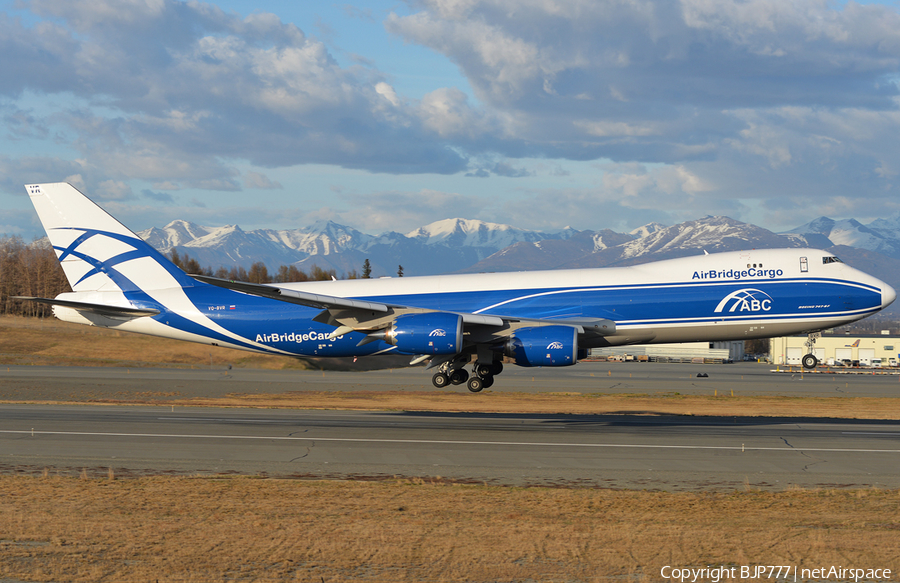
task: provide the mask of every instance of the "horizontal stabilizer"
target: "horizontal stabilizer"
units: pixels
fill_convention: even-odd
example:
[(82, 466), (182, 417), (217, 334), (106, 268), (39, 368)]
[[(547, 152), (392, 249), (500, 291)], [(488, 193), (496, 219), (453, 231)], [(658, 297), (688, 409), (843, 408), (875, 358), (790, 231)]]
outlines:
[(133, 318), (147, 316), (153, 316), (160, 313), (158, 310), (152, 309), (133, 308), (64, 300), (23, 296), (11, 296), (12, 298), (57, 306), (62, 306), (83, 312), (87, 312), (109, 317), (126, 317)]

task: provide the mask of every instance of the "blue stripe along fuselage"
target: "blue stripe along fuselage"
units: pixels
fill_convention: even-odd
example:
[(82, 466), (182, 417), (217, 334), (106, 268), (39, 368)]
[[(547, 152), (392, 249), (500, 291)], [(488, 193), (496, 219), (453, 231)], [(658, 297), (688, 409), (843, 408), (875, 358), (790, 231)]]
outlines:
[[(425, 293), (355, 298), (434, 310), (474, 313), (515, 318), (536, 319), (605, 318), (615, 321), (621, 327), (649, 327), (673, 324), (687, 327), (715, 322), (759, 322), (799, 321), (798, 330), (804, 328), (803, 321), (853, 319), (880, 309), (882, 300), (880, 288), (847, 280), (808, 277), (750, 281), (685, 282), (556, 288), (489, 290), (462, 292)], [(168, 312), (160, 313), (155, 319), (181, 329), (245, 348), (300, 355), (343, 356), (371, 354), (393, 349), (381, 341), (356, 347), (365, 334), (351, 333), (332, 341), (324, 339), (335, 328), (312, 321), (321, 310), (199, 284), (185, 289), (185, 293), (201, 313), (242, 340), (235, 339)], [(141, 305), (140, 292), (130, 292), (134, 305)]]

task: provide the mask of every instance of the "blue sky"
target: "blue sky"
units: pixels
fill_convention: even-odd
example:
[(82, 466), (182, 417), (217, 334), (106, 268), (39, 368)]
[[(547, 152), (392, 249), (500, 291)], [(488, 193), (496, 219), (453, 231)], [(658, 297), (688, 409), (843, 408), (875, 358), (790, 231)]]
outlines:
[(117, 0), (0, 0), (0, 232), (29, 238), (42, 233), (22, 187), (23, 183), (69, 180), (136, 231), (181, 218), (209, 226), (238, 223), (244, 228), (298, 228), (326, 218), (374, 234), (389, 230), (405, 232), (441, 218), (466, 217), (546, 230), (564, 228), (629, 230), (653, 221), (670, 224), (718, 213), (781, 232), (822, 215), (868, 221), (900, 212), (900, 15), (897, 3), (745, 0), (618, 1), (612, 0), (432, 0), (409, 2), (348, 2)]

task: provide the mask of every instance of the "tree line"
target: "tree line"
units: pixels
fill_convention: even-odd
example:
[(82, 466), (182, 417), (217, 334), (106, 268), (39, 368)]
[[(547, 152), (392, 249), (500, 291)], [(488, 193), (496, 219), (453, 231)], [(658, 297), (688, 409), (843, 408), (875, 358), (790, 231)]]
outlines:
[[(167, 257), (177, 266), (188, 274), (204, 275), (236, 281), (262, 284), (313, 281), (324, 281), (338, 278), (335, 269), (323, 269), (314, 264), (308, 272), (291, 265), (281, 265), (271, 274), (268, 268), (262, 261), (253, 263), (248, 270), (241, 266), (233, 266), (229, 268), (222, 266), (215, 270), (210, 267), (202, 267), (197, 260), (185, 254), (180, 254), (173, 248)], [(346, 278), (351, 279), (358, 278), (354, 269)]]
[[(46, 305), (12, 299), (13, 296), (24, 296), (52, 298), (71, 289), (54, 251), (46, 238), (27, 244), (19, 236), (0, 236), (0, 314), (31, 316), (52, 316), (52, 308)], [(293, 265), (281, 265), (272, 273), (263, 262), (254, 262), (248, 270), (241, 266), (223, 267), (214, 270), (210, 267), (202, 267), (197, 260), (174, 249), (167, 256), (173, 263), (188, 274), (200, 274), (226, 279), (260, 284), (331, 280), (338, 279), (335, 269), (324, 269), (314, 265), (307, 272)], [(346, 279), (368, 278), (372, 272), (367, 258), (362, 277), (354, 270), (341, 278)], [(402, 265), (397, 272), (402, 278)]]
[[(274, 273), (270, 273), (266, 265), (262, 261), (253, 263), (248, 270), (241, 266), (234, 266), (230, 268), (220, 267), (214, 271), (209, 267), (203, 268), (198, 261), (186, 255), (181, 255), (173, 248), (168, 257), (173, 263), (187, 273), (205, 275), (229, 280), (263, 284), (312, 281), (323, 281), (335, 279), (370, 279), (372, 272), (370, 261), (366, 258), (363, 265), (361, 276), (355, 269), (339, 278), (335, 269), (323, 269), (313, 264), (308, 273), (294, 265), (281, 265)], [(397, 273), (398, 277), (404, 277), (404, 268), (399, 264)]]
[(11, 237), (0, 237), (0, 313), (30, 316), (48, 316), (52, 314), (50, 306), (11, 299), (11, 296), (54, 297), (60, 293), (72, 291), (54, 252), (46, 238), (27, 245), (18, 235)]

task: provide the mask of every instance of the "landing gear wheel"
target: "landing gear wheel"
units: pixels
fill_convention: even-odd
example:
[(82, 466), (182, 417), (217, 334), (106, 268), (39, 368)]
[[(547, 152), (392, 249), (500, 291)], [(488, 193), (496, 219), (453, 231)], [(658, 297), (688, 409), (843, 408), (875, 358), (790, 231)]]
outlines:
[(454, 385), (459, 385), (464, 383), (468, 380), (469, 376), (468, 372), (464, 369), (460, 368), (453, 371), (449, 374), (449, 378), (450, 382)]
[(447, 386), (451, 381), (450, 377), (447, 374), (439, 372), (434, 375), (432, 379), (433, 385), (438, 388), (443, 388)]
[(493, 373), (493, 364), (476, 364), (474, 368), (475, 374), (480, 377), (485, 377), (490, 376), (495, 373)]
[(494, 377), (491, 375), (482, 378), (483, 388), (489, 388), (493, 385), (494, 381)]
[(502, 373), (503, 369), (503, 365), (502, 361), (498, 360), (494, 360), (492, 363), (492, 375), (498, 375)]
[(818, 360), (816, 356), (812, 354), (806, 354), (802, 359), (802, 366), (807, 369), (812, 369), (816, 367), (818, 363)]
[(485, 386), (484, 382), (482, 378), (477, 376), (473, 376), (467, 380), (467, 386), (468, 390), (474, 393), (480, 392)]

